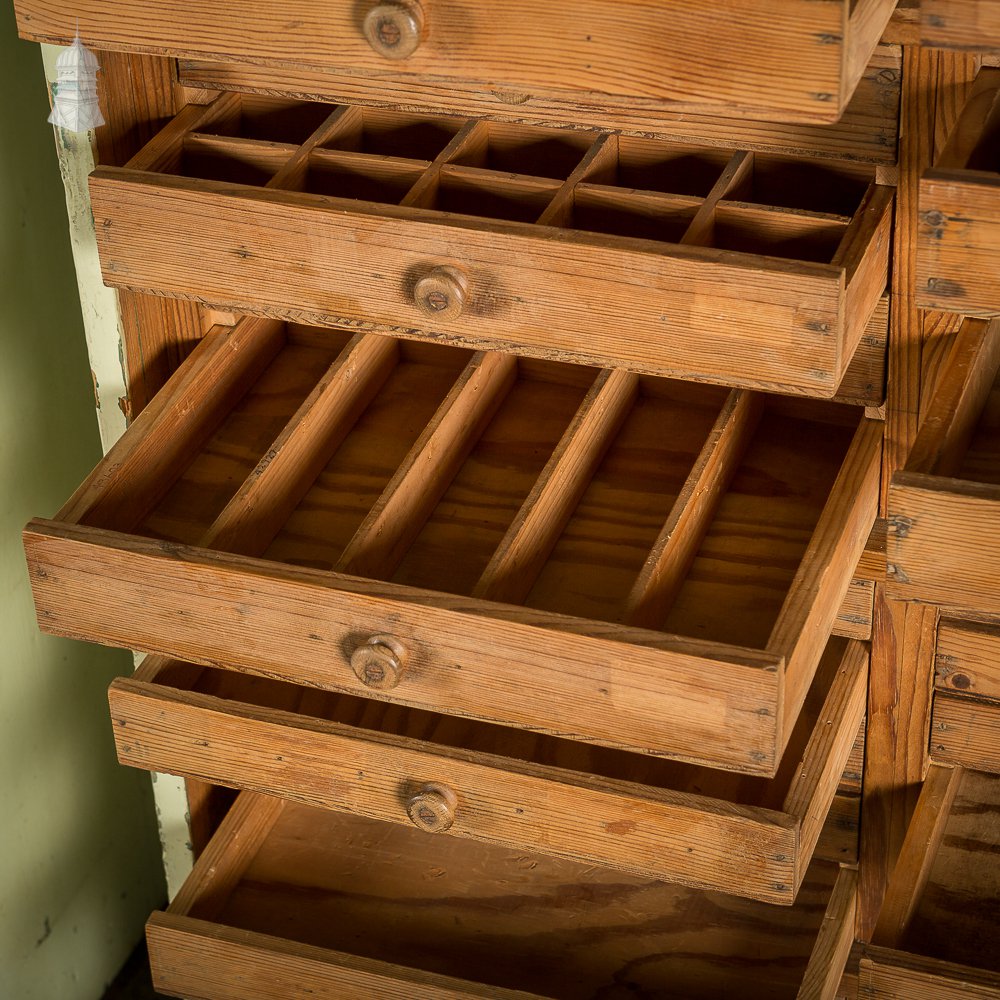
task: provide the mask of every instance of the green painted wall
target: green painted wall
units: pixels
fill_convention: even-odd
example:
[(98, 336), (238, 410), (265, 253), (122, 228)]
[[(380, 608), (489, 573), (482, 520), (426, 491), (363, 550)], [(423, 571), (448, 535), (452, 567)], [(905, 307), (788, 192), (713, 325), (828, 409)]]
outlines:
[(116, 764), (105, 693), (111, 678), (130, 669), (130, 655), (42, 635), (37, 631), (19, 534), (31, 515), (52, 515), (100, 457), (99, 436), (63, 200), (38, 46), (17, 39), (11, 3), (0, 2), (0, 289), (0, 996), (6, 999), (73, 1000), (99, 997), (140, 936), (146, 915), (165, 897), (149, 776)]

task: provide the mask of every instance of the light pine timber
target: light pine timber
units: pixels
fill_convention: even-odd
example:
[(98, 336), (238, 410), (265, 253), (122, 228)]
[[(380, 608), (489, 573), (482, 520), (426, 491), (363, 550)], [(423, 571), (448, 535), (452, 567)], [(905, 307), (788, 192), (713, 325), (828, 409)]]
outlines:
[(1000, 626), (943, 618), (938, 627), (935, 662), (935, 688), (940, 691), (1000, 701)]
[[(847, 254), (842, 265), (781, 260), (564, 230), (556, 242), (546, 228), (518, 223), (422, 213), (405, 207), (334, 199), (289, 191), (219, 190), (218, 182), (121, 171), (92, 177), (91, 187), (102, 240), (104, 277), (115, 286), (146, 288), (182, 297), (194, 295), (217, 306), (338, 326), (375, 328), (400, 336), (430, 338), (408, 289), (429, 261), (462, 269), (469, 279), (469, 300), (461, 317), (435, 322), (434, 338), (489, 349), (513, 346), (523, 353), (690, 378), (707, 378), (833, 397), (883, 291), (887, 252), (888, 196), (882, 188), (870, 207), (881, 211), (882, 224), (870, 225), (876, 213), (863, 206), (847, 231), (868, 248)], [(224, 242), (205, 230), (204, 218), (226, 219)], [(338, 269), (335, 283), (319, 281), (318, 263)], [(156, 235), (157, 218), (168, 214), (172, 229)], [(308, 251), (293, 233), (298, 226), (310, 231)], [(591, 330), (587, 352), (580, 352), (580, 326)], [(377, 243), (378, 263), (359, 249)], [(696, 290), (711, 286), (711, 310)], [(157, 213), (150, 213), (153, 188), (160, 190)], [(230, 236), (245, 251), (235, 256), (227, 247)], [(166, 214), (160, 196), (171, 203)]]
[(871, 946), (867, 948), (861, 963), (858, 1000), (960, 1000), (998, 1000), (1000, 996), (1000, 975), (981, 971), (933, 959), (905, 954), (889, 949)]
[(801, 986), (797, 995), (800, 1000), (834, 1000), (838, 995), (838, 990), (854, 940), (854, 928), (857, 899), (857, 872), (847, 869), (842, 869), (823, 918), (823, 922)]
[[(287, 804), (215, 923), (202, 921), (197, 900), (186, 911), (155, 915), (149, 929), (156, 987), (187, 996), (200, 975), (200, 997), (217, 998), (287, 996), (287, 978), (274, 982), (275, 968), (287, 968), (304, 989), (321, 996), (405, 996), (539, 996), (588, 997), (601, 982), (614, 983), (627, 973), (655, 995), (679, 987), (685, 995), (718, 996), (741, 982), (749, 997), (764, 996), (779, 987), (788, 995), (833, 996), (806, 987), (833, 980), (829, 942), (840, 937), (850, 903), (852, 874), (830, 865), (814, 865), (804, 903), (788, 911), (549, 858), (427, 836), (410, 830)], [(513, 959), (503, 970), (461, 928), (487, 925), (492, 946)], [(768, 992), (758, 993), (747, 971), (766, 967)], [(363, 959), (350, 954), (352, 932), (370, 940)], [(379, 925), (396, 927), (394, 937), (371, 936)], [(313, 913), (304, 920), (288, 909), (305, 906)], [(442, 984), (469, 993), (433, 993)], [(697, 933), (699, 946), (691, 950), (691, 932)], [(503, 992), (527, 986), (531, 994)]]
[(583, 106), (569, 98), (520, 95), (502, 91), (489, 92), (458, 84), (447, 88), (406, 78), (383, 80), (376, 94), (366, 80), (305, 69), (278, 68), (223, 61), (179, 61), (180, 80), (195, 87), (263, 93), (292, 93), (304, 98), (448, 114), (470, 114), (487, 119), (529, 125), (557, 125), (562, 128), (601, 128), (695, 144), (788, 152), (821, 157), (843, 157), (873, 163), (895, 164), (898, 133), (901, 52), (897, 45), (878, 46), (851, 100), (838, 123), (785, 125), (760, 118), (739, 118), (672, 112), (646, 102), (628, 107), (598, 98)]
[(160, 661), (148, 660), (135, 678), (115, 681), (110, 699), (121, 761), (135, 766), (203, 777), (214, 782), (278, 794), (296, 801), (406, 824), (405, 800), (430, 780), (454, 791), (459, 805), (449, 834), (499, 843), (778, 903), (791, 904), (808, 867), (853, 745), (863, 712), (868, 657), (861, 643), (847, 645), (814, 729), (782, 800), (770, 808), (771, 790), (759, 807), (522, 761), (476, 750), (443, 746), (401, 735), (275, 711), (155, 684)]
[(562, 0), (542, 6), (523, 0), (488, 6), (481, 0), (436, 4), (429, 12), (421, 45), (399, 66), (375, 53), (360, 31), (355, 8), (345, 0), (328, 0), (318, 8), (298, 0), (276, 15), (229, 0), (212, 6), (152, 0), (117, 4), (113, 15), (97, 0), (80, 0), (72, 5), (56, 0), (19, 0), (15, 6), (20, 34), (37, 41), (68, 43), (76, 16), (82, 36), (95, 48), (205, 59), (236, 58), (246, 63), (314, 68), (362, 78), (369, 88), (378, 89), (407, 78), (448, 87), (466, 85), (479, 92), (506, 92), (514, 102), (551, 97), (587, 104), (594, 100), (627, 108), (642, 101), (671, 112), (713, 111), (785, 121), (836, 122), (848, 103), (894, 9), (895, 0), (840, 0), (820, 4), (807, 0), (777, 0), (765, 10), (751, 0), (736, 0), (722, 12), (708, 10), (696, 0), (675, 0), (642, 8), (641, 14), (630, 5)]
[[(570, 735), (613, 746), (636, 746), (690, 760), (768, 775), (776, 767), (775, 720), (782, 658), (766, 653), (382, 583), (69, 525), (38, 521), (28, 526), (25, 537), (41, 628), (66, 635), (167, 654), (201, 664), (226, 664), (270, 677), (277, 672), (297, 683), (370, 695), (350, 671), (345, 654), (353, 637), (390, 632), (405, 641), (413, 654), (406, 688), (393, 701)], [(662, 706), (668, 704), (673, 724), (664, 728)]]
[(1000, 9), (991, 0), (920, 0), (920, 36), (922, 44), (930, 47), (966, 50), (974, 52), (1000, 52)]
[(933, 761), (961, 766), (979, 771), (1000, 774), (1000, 705), (995, 701), (985, 701), (972, 697), (939, 691), (934, 696), (930, 737), (930, 756)]

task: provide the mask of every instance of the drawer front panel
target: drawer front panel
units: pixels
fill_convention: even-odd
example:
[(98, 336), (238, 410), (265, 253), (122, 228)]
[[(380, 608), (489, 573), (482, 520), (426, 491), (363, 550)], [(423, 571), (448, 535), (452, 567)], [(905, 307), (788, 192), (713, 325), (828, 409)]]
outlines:
[(977, 52), (1000, 51), (1000, 9), (990, 0), (921, 0), (920, 8), (921, 24), (921, 43), (931, 47), (963, 50)]
[[(623, 983), (636, 995), (708, 998), (728, 995), (756, 975), (783, 995), (824, 996), (839, 980), (850, 948), (856, 900), (856, 873), (823, 863), (813, 865), (798, 905), (784, 908), (707, 893), (580, 864), (462, 841), (446, 841), (401, 828), (245, 795), (240, 798), (167, 913), (155, 914), (147, 927), (155, 986), (162, 991), (199, 995), (209, 1000), (287, 997), (289, 983), (321, 997), (519, 998), (558, 997), (580, 1000)], [(276, 979), (269, 969), (287, 964), (290, 978)]]
[[(758, 781), (750, 798), (738, 798), (739, 785), (720, 774), (516, 733), (307, 692), (299, 692), (299, 714), (241, 700), (254, 690), (247, 678), (223, 674), (200, 682), (223, 685), (224, 698), (169, 684), (172, 664), (149, 659), (136, 677), (113, 684), (110, 701), (121, 762), (285, 797), (306, 804), (342, 810), (429, 830), (519, 847), (777, 903), (792, 902), (808, 865), (853, 746), (864, 709), (868, 657), (861, 645), (837, 643), (830, 653), (806, 711), (816, 730), (799, 734), (789, 754), (801, 760), (770, 782)], [(296, 700), (292, 689), (256, 696), (257, 701)], [(501, 749), (531, 746), (524, 757), (502, 756)], [(336, 720), (360, 718), (358, 726)], [(540, 763), (556, 758), (564, 767)]]
[(441, 85), (469, 83), (487, 92), (500, 92), (507, 103), (518, 104), (536, 94), (615, 103), (654, 102), (678, 110), (741, 110), (780, 120), (837, 121), (896, 6), (892, 0), (781, 0), (764, 10), (753, 0), (735, 0), (721, 14), (694, 0), (649, 4), (563, 0), (545, 5), (519, 0), (498, 5), (479, 0), (399, 0), (381, 5), (340, 0), (293, 4), (279, 17), (233, 1), (207, 3), (124, 0), (111, 5), (89, 0), (71, 6), (46, 0), (18, 0), (19, 28), (24, 36), (44, 41), (69, 40), (65, 33), (78, 15), (81, 34), (93, 47), (309, 67), (363, 77), (374, 95), (397, 79), (411, 77)]
[(871, 168), (581, 133), (470, 123), (408, 115), (354, 107), (335, 110), (311, 135), (287, 132), (287, 121), (323, 106), (267, 108), (265, 101), (226, 94), (208, 108), (189, 107), (126, 168), (99, 168), (90, 181), (104, 278), (114, 286), (196, 299), (224, 309), (562, 360), (827, 397), (837, 395), (887, 285), (892, 190), (872, 184)]

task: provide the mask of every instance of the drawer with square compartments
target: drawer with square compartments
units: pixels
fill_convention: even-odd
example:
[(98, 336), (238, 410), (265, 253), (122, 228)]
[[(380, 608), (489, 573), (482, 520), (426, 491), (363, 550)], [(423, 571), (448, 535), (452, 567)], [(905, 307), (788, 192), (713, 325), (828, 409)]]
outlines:
[(591, 1000), (595, 997), (687, 998), (709, 1000), (730, 995), (773, 1000), (835, 997), (852, 944), (857, 896), (857, 872), (828, 862), (813, 862), (795, 906), (778, 907), (504, 847), (426, 836), (417, 830), (243, 793), (167, 911), (154, 914), (146, 927), (154, 986), (162, 993), (206, 1000), (275, 1000), (306, 995), (324, 1000), (365, 1000), (372, 997), (426, 1000)]
[(866, 702), (868, 655), (866, 644), (835, 637), (828, 646), (775, 779), (749, 777), (480, 722), (156, 657), (147, 658), (134, 676), (113, 682), (109, 698), (119, 758), (125, 764), (284, 797), (296, 802), (413, 826), (426, 832), (496, 843), (786, 905), (793, 903), (813, 857), (851, 861), (850, 833), (840, 828), (857, 804), (851, 763)]
[(484, 102), (513, 117), (526, 112), (545, 115), (552, 106), (579, 121), (620, 112), (726, 114), (778, 122), (837, 122), (851, 98), (896, 5), (895, 0), (730, 0), (724, 5), (706, 5), (700, 0), (651, 0), (608, 3), (597, 0), (503, 0), (293, 0), (277, 13), (265, 5), (181, 0), (15, 0), (21, 36), (40, 41), (69, 43), (75, 26), (89, 46), (311, 71), (377, 102), (446, 105), (460, 112), (476, 113)]
[(40, 626), (48, 631), (426, 709), (759, 774), (775, 774), (832, 629), (857, 635), (857, 619), (837, 624), (875, 520), (883, 429), (859, 408), (423, 344), (249, 319), (208, 335), (57, 516), (28, 526), (25, 539)]
[(876, 184), (872, 165), (705, 147), (628, 137), (225, 94), (208, 106), (190, 105), (124, 167), (99, 167), (90, 183), (103, 276), (112, 286), (198, 300), (225, 310), (667, 376), (869, 403), (881, 402), (884, 383), (885, 308), (893, 190)]
[(1000, 320), (965, 320), (944, 361), (919, 434), (903, 471), (894, 473), (889, 491), (887, 553), (887, 591), (894, 599), (919, 601), (949, 609), (996, 616), (1000, 610)]
[(1000, 908), (1000, 777), (932, 764), (916, 806), (882, 906), (872, 942), (861, 961), (859, 997), (875, 1000), (894, 998), (933, 998), (937, 1000), (998, 1000), (1000, 996), (1000, 950), (996, 947)]

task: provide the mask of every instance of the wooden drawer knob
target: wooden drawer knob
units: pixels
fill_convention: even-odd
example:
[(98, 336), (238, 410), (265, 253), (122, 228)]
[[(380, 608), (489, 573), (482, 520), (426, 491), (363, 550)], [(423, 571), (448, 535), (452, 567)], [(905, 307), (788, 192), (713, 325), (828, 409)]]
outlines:
[(385, 58), (395, 60), (405, 59), (412, 55), (419, 46), (423, 32), (424, 18), (422, 7), (417, 0), (395, 0), (395, 2), (379, 3), (370, 10), (365, 18), (363, 28), (365, 36), (374, 51)]
[(453, 791), (446, 786), (438, 784), (428, 784), (410, 798), (407, 804), (407, 813), (414, 825), (428, 833), (437, 833), (447, 831), (454, 823), (458, 802), (457, 797)]
[(467, 280), (464, 274), (456, 268), (448, 266), (438, 266), (416, 282), (415, 289), (415, 300), (418, 307), (423, 314), (431, 318), (451, 320), (456, 319), (462, 314), (465, 302), (467, 287)]
[(374, 635), (352, 652), (350, 662), (354, 673), (367, 687), (377, 690), (388, 690), (398, 685), (405, 670), (408, 652), (404, 644), (394, 637), (387, 635)]

